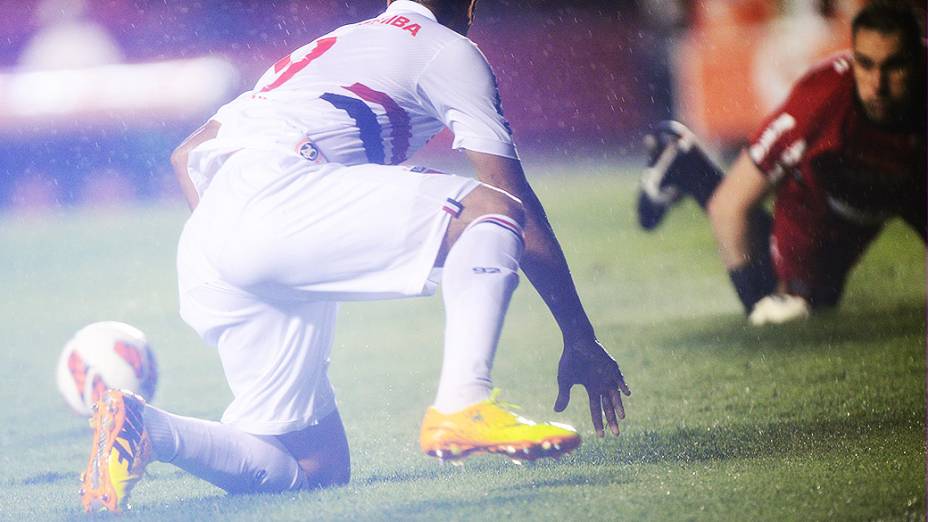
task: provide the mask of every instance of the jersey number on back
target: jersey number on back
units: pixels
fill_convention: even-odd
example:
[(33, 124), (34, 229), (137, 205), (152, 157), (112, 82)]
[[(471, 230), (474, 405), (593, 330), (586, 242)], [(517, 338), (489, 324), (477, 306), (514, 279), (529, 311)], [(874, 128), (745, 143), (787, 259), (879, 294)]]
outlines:
[(314, 47), (298, 61), (292, 61), (292, 53), (287, 55), (274, 64), (273, 68), (275, 74), (280, 74), (272, 82), (260, 88), (258, 92), (267, 92), (279, 87), (308, 65), (313, 61), (332, 48), (336, 41), (336, 37), (330, 37), (317, 40)]
[[(409, 115), (386, 93), (374, 90), (360, 83), (343, 87), (360, 98), (325, 92), (321, 97), (351, 117), (360, 133), (360, 137), (369, 163), (386, 164), (381, 127), (376, 116), (367, 103), (374, 103), (383, 107), (393, 129), (393, 151), (391, 163), (397, 164), (405, 160), (411, 136)], [(273, 67), (273, 74), (278, 75), (269, 83), (255, 90), (261, 93), (266, 93), (279, 87), (333, 47), (337, 37), (328, 37), (314, 41), (315, 45), (299, 60), (293, 62), (292, 53), (280, 59)]]

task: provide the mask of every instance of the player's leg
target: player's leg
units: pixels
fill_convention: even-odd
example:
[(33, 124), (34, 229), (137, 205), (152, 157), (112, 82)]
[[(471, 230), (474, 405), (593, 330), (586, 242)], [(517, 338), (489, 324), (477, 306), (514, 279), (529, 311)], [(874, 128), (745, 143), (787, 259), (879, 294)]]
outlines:
[(806, 317), (812, 309), (835, 306), (840, 300), (849, 272), (879, 231), (881, 226), (852, 224), (829, 211), (824, 196), (819, 197), (796, 186), (794, 190), (784, 190), (778, 198), (774, 218), (772, 246), (773, 260), (780, 291), (785, 298), (759, 301), (751, 318), (755, 324), (785, 322)]
[[(774, 230), (776, 271), (786, 293), (803, 297), (813, 309), (834, 307), (840, 302), (849, 273), (882, 229), (882, 222), (852, 222), (850, 217), (841, 217), (831, 210), (824, 195), (817, 197), (800, 190), (791, 190), (778, 199)], [(924, 240), (926, 217), (924, 191), (916, 191), (913, 200), (903, 203), (901, 216)]]
[(350, 478), (350, 458), (348, 442), (339, 412), (337, 410), (321, 420), (317, 425), (277, 436), (297, 461), (306, 478), (306, 486), (316, 488), (347, 484)]
[(247, 493), (278, 492), (301, 489), (309, 486), (309, 477), (302, 469), (298, 461), (276, 435), (255, 435), (223, 423), (172, 414), (147, 405), (144, 412), (144, 425), (151, 438), (154, 458), (159, 461), (172, 464), (230, 493)]
[[(280, 491), (342, 483), (347, 479), (348, 460), (347, 445), (334, 400), (334, 392), (326, 376), (327, 360), (331, 348), (336, 312), (336, 303), (294, 301), (268, 302), (225, 282), (209, 259), (225, 246), (224, 234), (237, 227), (228, 221), (237, 212), (233, 204), (240, 194), (220, 182), (202, 202), (186, 225), (178, 247), (178, 269), (181, 315), (210, 345), (216, 346), (234, 399), (219, 422), (177, 416), (149, 406), (138, 416), (156, 459), (172, 463), (232, 493)], [(323, 458), (309, 446), (299, 441), (316, 436), (333, 450)], [(229, 229), (224, 231), (216, 224), (225, 222)]]
[(705, 154), (693, 133), (683, 125), (674, 121), (664, 121), (657, 124), (645, 137), (645, 144), (649, 157), (647, 166), (641, 178), (638, 202), (638, 212), (639, 224), (646, 230), (654, 229), (662, 220), (666, 211), (685, 195), (691, 196), (704, 209), (723, 176), (723, 171)]
[[(350, 474), (348, 448), (341, 420), (335, 405), (334, 391), (326, 375), (336, 316), (336, 303), (285, 301), (269, 303), (217, 280), (209, 284), (186, 289), (181, 295), (181, 316), (211, 344), (216, 343), (226, 378), (234, 398), (224, 413), (221, 423), (173, 416), (151, 409), (146, 410), (146, 422), (151, 415), (152, 440), (160, 457), (230, 492), (237, 493), (292, 490), (346, 483)], [(158, 452), (158, 439), (164, 444)]]
[(255, 435), (222, 423), (175, 415), (147, 405), (144, 414), (145, 427), (149, 434), (156, 459), (163, 462), (170, 463), (231, 493), (275, 492), (332, 486), (348, 483), (350, 475), (350, 464), (348, 446), (340, 416), (337, 410), (320, 420), (318, 424), (280, 435)]
[(778, 191), (769, 241), (769, 249), (773, 274), (772, 281), (766, 282), (746, 276), (740, 287), (735, 273), (731, 274), (740, 298), (745, 306), (751, 324), (758, 326), (788, 322), (808, 317), (810, 312), (811, 286), (821, 279), (816, 262), (820, 253), (819, 247), (827, 230), (823, 217), (826, 211), (824, 199), (802, 187), (788, 183)]
[(532, 423), (508, 411), (497, 401), (490, 374), (505, 315), (513, 292), (517, 286), (519, 262), (523, 248), (522, 228), (524, 213), (521, 203), (502, 191), (481, 185), (461, 201), (462, 211), (450, 224), (437, 263), (443, 263), (442, 286), (446, 320), (443, 364), (436, 400), (425, 416), (420, 435), (420, 446), (425, 453), (443, 459), (455, 460), (480, 452), (503, 453), (518, 461), (562, 454), (577, 447), (581, 440), (573, 429), (562, 425)]
[(81, 478), (81, 502), (85, 511), (120, 511), (128, 508), (129, 495), (143, 475), (146, 466), (153, 460), (171, 463), (231, 493), (277, 492), (335, 483), (325, 469), (315, 468), (304, 471), (302, 464), (277, 437), (250, 434), (233, 427), (216, 422), (174, 415), (146, 404), (142, 398), (119, 390), (108, 390), (94, 408), (92, 445), (87, 467)]
[[(335, 407), (333, 391), (325, 375), (335, 317), (335, 304), (325, 302), (265, 304), (248, 294), (217, 281), (181, 290), (181, 309), (183, 317), (211, 344), (216, 342), (227, 380), (235, 398), (220, 422), (178, 416), (145, 404), (143, 400), (112, 391), (112, 407), (97, 408), (110, 416), (97, 419), (83, 503), (88, 510), (102, 505), (112, 510), (124, 507), (131, 489), (141, 477), (141, 471), (150, 459), (171, 463), (231, 493), (278, 492), (346, 483), (349, 475), (348, 448), (340, 418)], [(109, 475), (93, 473), (106, 464)], [(101, 439), (109, 445), (99, 450)], [(182, 239), (181, 252), (186, 253)]]
[[(683, 196), (689, 195), (705, 210), (715, 191), (723, 179), (723, 172), (703, 151), (694, 134), (682, 124), (671, 120), (656, 124), (645, 140), (649, 155), (648, 166), (642, 176), (638, 202), (639, 223), (646, 231), (655, 228), (662, 220), (667, 210)], [(750, 314), (756, 303), (775, 290), (776, 280), (770, 255), (770, 244), (772, 218), (764, 208), (755, 208), (749, 217), (751, 263), (730, 273), (730, 278), (746, 314)]]
[[(438, 283), (431, 278), (437, 253), (449, 222), (460, 209), (460, 201), (480, 183), (470, 179), (404, 167), (373, 165), (344, 166), (331, 164), (318, 167), (308, 165), (270, 173), (266, 177), (273, 180), (273, 186), (236, 198), (244, 201), (229, 219), (217, 219), (214, 226), (225, 239), (204, 247), (208, 260), (222, 279), (253, 294), (272, 299), (348, 301), (408, 297), (432, 294)], [(263, 182), (236, 175), (213, 180), (211, 191), (218, 189), (244, 193), (243, 187)], [(209, 203), (209, 192), (200, 205)]]
[[(882, 229), (881, 224), (855, 224), (829, 213), (827, 220), (827, 229), (823, 231), (824, 238), (817, 246), (818, 254), (814, 261), (816, 265), (813, 280), (804, 283), (804, 289), (809, 295), (808, 300), (813, 309), (831, 308), (837, 306), (842, 296), (848, 276), (863, 254)], [(787, 287), (796, 287), (796, 282), (787, 282)]]
[(435, 407), (444, 412), (452, 412), (488, 398), (492, 390), (490, 373), (508, 304), (519, 280), (518, 271), (523, 246), (522, 229), (524, 214), (521, 203), (507, 193), (484, 185), (477, 188), (462, 200), (463, 211), (449, 225), (437, 263), (443, 266), (441, 283), (445, 312), (444, 356)]

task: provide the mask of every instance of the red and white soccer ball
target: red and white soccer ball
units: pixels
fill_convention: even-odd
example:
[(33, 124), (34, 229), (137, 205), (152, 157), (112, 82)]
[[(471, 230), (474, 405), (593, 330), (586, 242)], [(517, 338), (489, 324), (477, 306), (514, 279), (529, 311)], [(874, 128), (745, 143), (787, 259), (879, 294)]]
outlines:
[(128, 389), (150, 401), (154, 395), (158, 374), (154, 354), (143, 332), (127, 324), (113, 321), (92, 323), (78, 331), (66, 344), (60, 356), (57, 367), (57, 384), (60, 392), (70, 407), (80, 414), (90, 416), (92, 404), (97, 401), (108, 388)]

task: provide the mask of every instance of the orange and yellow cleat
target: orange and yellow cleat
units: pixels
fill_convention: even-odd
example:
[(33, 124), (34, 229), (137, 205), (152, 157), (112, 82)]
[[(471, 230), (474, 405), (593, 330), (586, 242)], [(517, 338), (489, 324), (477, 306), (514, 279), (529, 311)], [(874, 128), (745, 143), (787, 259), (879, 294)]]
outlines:
[(549, 457), (558, 457), (575, 449), (581, 444), (581, 438), (573, 427), (558, 423), (536, 423), (510, 412), (497, 400), (500, 390), (494, 389), (490, 398), (451, 414), (443, 414), (432, 406), (426, 412), (420, 434), (420, 446), (423, 452), (443, 460), (456, 461), (478, 453), (495, 453), (505, 455), (518, 463)]
[(142, 477), (145, 467), (152, 458), (151, 443), (143, 424), (144, 399), (127, 391), (107, 390), (93, 408), (93, 415), (90, 421), (93, 431), (92, 447), (86, 471), (81, 475), (81, 502), (85, 513), (107, 511), (118, 512), (129, 508), (128, 500), (131, 490)]

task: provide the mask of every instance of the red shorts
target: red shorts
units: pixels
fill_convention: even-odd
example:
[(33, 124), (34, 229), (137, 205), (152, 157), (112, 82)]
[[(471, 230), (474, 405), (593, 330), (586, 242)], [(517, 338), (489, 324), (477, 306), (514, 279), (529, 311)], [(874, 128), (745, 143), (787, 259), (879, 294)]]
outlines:
[(840, 300), (849, 272), (882, 228), (882, 225), (861, 225), (850, 222), (830, 210), (824, 197), (810, 191), (798, 183), (785, 183), (778, 192), (775, 204), (771, 242), (771, 252), (777, 278), (786, 284), (787, 291), (807, 298), (814, 307), (833, 306)]

